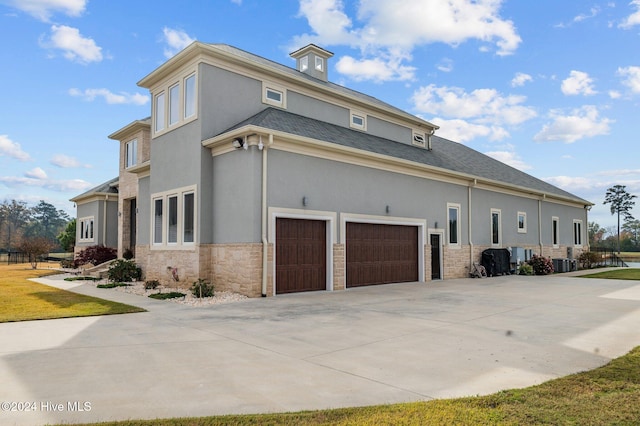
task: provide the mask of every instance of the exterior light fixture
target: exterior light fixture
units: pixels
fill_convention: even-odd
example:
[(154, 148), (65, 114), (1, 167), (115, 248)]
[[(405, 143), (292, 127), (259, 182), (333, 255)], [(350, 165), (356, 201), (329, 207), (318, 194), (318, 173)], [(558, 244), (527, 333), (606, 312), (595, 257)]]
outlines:
[(232, 141), (232, 143), (233, 147), (237, 149), (237, 148), (241, 148), (245, 146), (244, 140), (242, 138), (238, 137)]
[(390, 206), (388, 205), (387, 204), (385, 210), (388, 215), (390, 212)]
[(308, 198), (305, 196), (303, 196), (302, 201), (302, 205), (306, 207), (308, 203)]

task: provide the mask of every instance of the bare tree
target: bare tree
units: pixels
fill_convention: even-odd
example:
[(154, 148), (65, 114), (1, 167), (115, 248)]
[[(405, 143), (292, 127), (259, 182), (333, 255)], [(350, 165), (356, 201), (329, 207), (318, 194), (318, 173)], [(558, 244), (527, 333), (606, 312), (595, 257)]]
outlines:
[(33, 269), (36, 269), (38, 262), (42, 256), (48, 254), (51, 249), (54, 245), (52, 241), (45, 237), (39, 236), (35, 237), (25, 237), (20, 244), (19, 247), (20, 250), (29, 256), (29, 260)]
[(626, 186), (622, 185), (615, 185), (607, 190), (604, 203), (602, 204), (611, 204), (610, 209), (612, 215), (617, 213), (617, 249), (620, 254), (620, 216), (622, 215), (627, 222), (634, 219), (630, 212), (635, 204), (634, 198), (637, 196), (629, 194), (626, 190)]

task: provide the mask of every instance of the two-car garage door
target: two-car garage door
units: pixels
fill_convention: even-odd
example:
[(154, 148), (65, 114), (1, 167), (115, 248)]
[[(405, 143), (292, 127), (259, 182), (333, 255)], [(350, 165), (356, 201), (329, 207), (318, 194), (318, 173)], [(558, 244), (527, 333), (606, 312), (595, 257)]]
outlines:
[[(413, 226), (346, 222), (346, 286), (352, 287), (399, 282), (417, 281), (419, 277), (418, 270), (418, 226)], [(327, 222), (319, 220), (276, 218), (276, 293), (278, 294), (326, 289), (327, 253)]]

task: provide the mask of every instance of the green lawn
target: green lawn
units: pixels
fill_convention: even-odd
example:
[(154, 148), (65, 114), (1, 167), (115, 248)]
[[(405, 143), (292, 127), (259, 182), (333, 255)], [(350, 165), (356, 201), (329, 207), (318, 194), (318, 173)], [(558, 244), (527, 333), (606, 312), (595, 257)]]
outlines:
[(49, 270), (32, 270), (29, 264), (19, 264), (17, 265), (0, 265), (0, 322), (8, 322), (32, 320), (116, 314), (141, 312), (145, 310), (136, 307), (70, 292), (30, 281), (29, 279), (52, 274)]
[(591, 274), (585, 275), (580, 275), (579, 278), (593, 278), (610, 279), (633, 280), (640, 280), (640, 268), (622, 268), (620, 269), (616, 269), (606, 270), (599, 272)]

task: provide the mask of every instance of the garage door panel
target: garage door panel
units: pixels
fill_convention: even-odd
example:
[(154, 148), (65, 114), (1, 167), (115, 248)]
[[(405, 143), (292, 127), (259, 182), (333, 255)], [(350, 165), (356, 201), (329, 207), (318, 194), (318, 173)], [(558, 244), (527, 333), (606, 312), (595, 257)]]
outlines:
[(418, 227), (410, 226), (378, 224), (356, 223), (349, 222), (346, 227), (347, 287), (414, 281), (418, 281)]
[(307, 291), (326, 290), (326, 222), (315, 220), (276, 218), (276, 293), (278, 294)]

